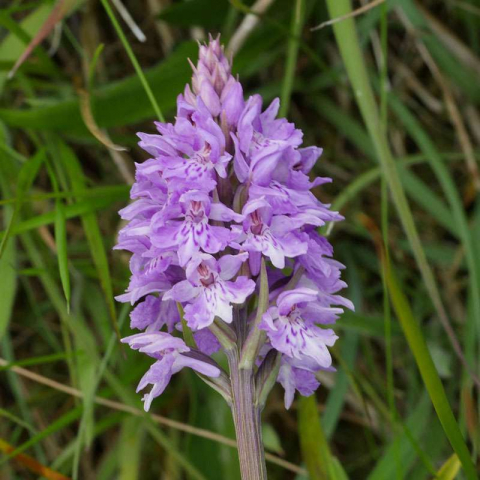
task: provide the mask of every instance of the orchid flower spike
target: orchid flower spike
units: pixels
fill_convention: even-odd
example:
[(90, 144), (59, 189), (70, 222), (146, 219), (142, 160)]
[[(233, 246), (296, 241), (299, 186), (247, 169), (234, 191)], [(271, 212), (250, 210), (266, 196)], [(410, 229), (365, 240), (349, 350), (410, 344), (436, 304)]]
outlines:
[[(341, 279), (342, 264), (332, 258), (333, 247), (317, 230), (326, 223), (341, 220), (341, 216), (319, 200), (311, 191), (331, 180), (310, 175), (323, 150), (316, 147), (301, 147), (304, 133), (284, 118), (278, 118), (279, 99), (264, 108), (262, 97), (256, 94), (245, 100), (240, 82), (231, 73), (231, 66), (218, 37), (200, 46), (198, 63), (193, 66), (192, 82), (177, 99), (177, 113), (174, 123), (156, 123), (157, 133), (139, 133), (140, 145), (151, 157), (136, 167), (136, 180), (131, 191), (132, 203), (119, 213), (129, 223), (120, 231), (117, 248), (131, 251), (131, 279), (126, 293), (116, 299), (136, 305), (131, 314), (131, 327), (143, 331), (122, 340), (128, 345), (151, 358), (153, 363), (140, 382), (138, 390), (149, 389), (144, 396), (145, 411), (149, 409), (154, 398), (162, 394), (174, 374), (186, 367), (190, 368), (226, 398), (233, 410), (241, 464), (263, 449), (259, 440), (258, 417), (269, 391), (277, 381), (284, 388), (286, 409), (292, 404), (295, 392), (311, 396), (319, 386), (318, 371), (333, 369), (329, 350), (338, 338), (332, 327), (344, 308), (354, 309), (352, 303), (337, 293), (347, 285)], [(229, 372), (225, 372), (216, 361), (222, 353), (228, 358)], [(247, 438), (239, 431), (250, 428)]]

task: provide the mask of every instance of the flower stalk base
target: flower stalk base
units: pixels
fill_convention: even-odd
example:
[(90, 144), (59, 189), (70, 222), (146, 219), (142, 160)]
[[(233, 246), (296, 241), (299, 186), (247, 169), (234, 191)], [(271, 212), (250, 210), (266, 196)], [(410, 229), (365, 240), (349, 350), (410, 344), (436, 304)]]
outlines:
[(229, 363), (232, 394), (232, 402), (231, 406), (235, 427), (241, 474), (242, 480), (266, 480), (267, 476), (263, 443), (261, 429), (261, 408), (255, 403), (255, 389), (254, 376), (251, 369), (240, 369), (238, 350), (235, 348), (227, 354)]

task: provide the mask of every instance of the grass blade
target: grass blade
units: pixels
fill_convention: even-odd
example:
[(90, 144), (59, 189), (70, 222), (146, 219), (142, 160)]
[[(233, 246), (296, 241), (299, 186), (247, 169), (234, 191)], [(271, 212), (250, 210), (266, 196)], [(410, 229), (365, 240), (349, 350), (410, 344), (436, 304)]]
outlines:
[[(63, 201), (58, 197), (55, 202), (55, 219), (54, 228), (56, 252), (58, 260), (59, 275), (66, 300), (67, 313), (70, 313), (70, 278), (68, 268), (67, 240), (66, 229), (66, 222)], [(55, 173), (49, 162), (47, 162), (47, 168), (53, 188), (55, 193), (59, 193), (59, 187), (57, 178)]]
[(453, 227), (457, 232), (457, 236), (462, 242), (465, 252), (466, 260), (469, 272), (469, 280), (472, 292), (473, 314), (473, 318), (476, 325), (480, 325), (480, 269), (477, 263), (477, 250), (460, 196), (450, 173), (441, 158), (433, 142), (415, 118), (403, 104), (396, 97), (392, 96), (389, 100), (393, 110), (404, 124), (406, 129), (415, 140), (423, 152), (429, 160), (429, 163), (441, 186), (450, 205), (452, 215)]
[(55, 238), (57, 250), (58, 265), (61, 282), (67, 305), (67, 312), (70, 313), (70, 300), (71, 296), (70, 281), (68, 262), (67, 243), (66, 226), (66, 222), (63, 202), (60, 199), (56, 201), (55, 220)]
[[(334, 433), (345, 403), (347, 394), (351, 380), (345, 368), (339, 367), (335, 376), (335, 384), (329, 393), (321, 420), (325, 435), (329, 440)], [(356, 312), (362, 311), (362, 292), (358, 269), (352, 258), (347, 257), (349, 267), (347, 271), (347, 282), (349, 286), (349, 297), (355, 305)], [(359, 333), (353, 330), (345, 332), (345, 336), (341, 342), (340, 351), (341, 358), (350, 370), (354, 368), (355, 360), (357, 355), (359, 340)], [(345, 317), (342, 315), (339, 323), (344, 324)]]
[(287, 57), (281, 95), (281, 99), (279, 115), (283, 117), (288, 113), (292, 89), (295, 76), (295, 72), (301, 33), (304, 21), (305, 11), (305, 0), (296, 0), (293, 7), (294, 12), (291, 25), (291, 35), (288, 40)]
[(0, 260), (5, 249), (8, 241), (11, 234), (13, 225), (17, 216), (22, 203), (22, 199), (30, 188), (39, 170), (41, 165), (45, 159), (45, 150), (40, 150), (32, 159), (24, 164), (20, 170), (18, 177), (16, 192), (17, 201), (16, 201), (14, 210), (4, 235), (1, 240), (0, 247)]
[(160, 121), (164, 122), (165, 120), (158, 104), (147, 80), (130, 45), (107, 0), (101, 0), (102, 3), (114, 27), (116, 32), (120, 39), (126, 51), (129, 58), (132, 63), (145, 91), (156, 114)]
[[(353, 18), (348, 18), (334, 25), (334, 30), (338, 45), (360, 110), (373, 144), (398, 213), (404, 229), (412, 248), (414, 256), (421, 273), (427, 289), (440, 320), (451, 342), (455, 352), (466, 368), (470, 370), (449, 320), (432, 270), (429, 265), (409, 206), (405, 194), (380, 118), (377, 106), (370, 83)], [(327, 0), (327, 4), (331, 18), (335, 18), (351, 13), (352, 9), (350, 0)], [(480, 382), (471, 371), (472, 377), (476, 383)]]
[(392, 303), (418, 367), (438, 417), (447, 436), (462, 465), (467, 479), (472, 480), (478, 479), (475, 467), (471, 459), (470, 454), (452, 411), (446, 395), (419, 325), (414, 317), (407, 299), (401, 290), (397, 279), (391, 265), (386, 265), (386, 281)]
[(318, 412), (315, 396), (312, 395), (308, 397), (299, 396), (299, 408), (298, 413), (299, 431), (302, 455), (306, 464), (311, 480), (344, 480), (348, 478), (341, 465), (336, 458), (332, 456), (329, 446), (323, 431)]
[(49, 35), (54, 28), (70, 10), (76, 6), (77, 2), (76, 0), (58, 0), (58, 1), (41, 27), (22, 53), (16, 61), (12, 69), (8, 74), (8, 78), (11, 78), (19, 68), (31, 54), (36, 47)]
[(65, 359), (66, 353), (62, 352), (58, 353), (29, 358), (8, 363), (8, 364), (4, 366), (0, 366), (0, 372), (5, 371), (3, 370), (8, 370), (15, 366), (29, 366), (36, 365), (53, 362)]
[[(124, 187), (102, 197), (79, 201), (66, 206), (64, 209), (64, 215), (66, 219), (93, 213), (109, 206), (114, 202), (118, 200), (125, 200), (128, 196), (128, 186)], [(13, 236), (33, 230), (46, 225), (54, 224), (55, 220), (55, 211), (33, 216), (14, 225), (11, 230), (10, 235)], [(87, 192), (79, 192), (78, 198), (79, 198)], [(0, 232), (0, 238), (3, 238), (6, 232)]]
[(81, 407), (77, 407), (77, 408), (70, 410), (52, 423), (41, 432), (35, 435), (29, 440), (7, 454), (7, 456), (0, 460), (0, 466), (10, 459), (16, 456), (45, 438), (66, 427), (76, 420), (81, 415)]
[[(2, 292), (2, 300), (0, 303), (0, 341), (3, 337), (9, 324), (12, 312), (17, 286), (16, 264), (17, 260), (16, 246), (13, 240), (5, 248), (4, 254), (0, 261), (0, 292)], [(6, 173), (2, 167), (2, 163), (0, 161), (0, 190), (5, 197), (8, 193), (8, 189), (6, 184)], [(5, 207), (3, 210), (3, 220), (7, 226), (12, 220), (14, 208)]]
[[(4, 38), (0, 44), (0, 61), (6, 61), (15, 62), (21, 54), (24, 48), (24, 43), (12, 32)], [(52, 8), (49, 4), (42, 4), (22, 21), (20, 25), (26, 31), (38, 30), (47, 18)], [(4, 84), (7, 79), (8, 72), (4, 71), (0, 71), (0, 93), (2, 92)]]
[(141, 450), (144, 431), (143, 421), (139, 423), (137, 419), (129, 416), (122, 424), (120, 447), (119, 476), (119, 480), (137, 480), (140, 478), (141, 456)]
[[(108, 306), (113, 326), (119, 339), (120, 335), (118, 327), (117, 317), (113, 294), (112, 280), (110, 274), (107, 255), (105, 249), (101, 232), (95, 214), (91, 213), (86, 213), (82, 215), (82, 222), (96, 270), (99, 277), (101, 286), (104, 292), (106, 302)], [(85, 188), (85, 182), (80, 163), (74, 152), (64, 143), (59, 140), (59, 151), (72, 186), (72, 191), (77, 192), (82, 192)]]
[[(415, 447), (421, 440), (422, 435), (431, 424), (431, 404), (427, 395), (425, 393), (419, 400), (413, 411), (405, 422), (405, 428), (398, 431), (372, 470), (368, 476), (368, 480), (380, 480), (398, 478), (398, 463), (399, 461), (402, 469), (401, 474), (408, 474), (417, 457), (418, 452)], [(410, 440), (409, 435), (414, 439), (415, 443)]]

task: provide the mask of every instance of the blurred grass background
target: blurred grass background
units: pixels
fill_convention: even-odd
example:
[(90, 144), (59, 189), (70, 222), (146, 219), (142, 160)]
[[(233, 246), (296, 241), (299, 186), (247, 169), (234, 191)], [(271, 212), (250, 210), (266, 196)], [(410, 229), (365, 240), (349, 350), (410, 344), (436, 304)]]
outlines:
[[(274, 389), (263, 415), (265, 444), (269, 455), (269, 479), (475, 479), (480, 442), (478, 379), (480, 352), (480, 216), (478, 160), (480, 153), (480, 5), (474, 0), (389, 0), (385, 1), (311, 0), (188, 0), (114, 0), (2, 1), (0, 13), (0, 176), (2, 229), (0, 243), (0, 479), (239, 479), (231, 415), (223, 400), (188, 371), (178, 375), (153, 408), (153, 415), (144, 415), (135, 387), (149, 360), (120, 347), (116, 336), (129, 335), (128, 307), (115, 304), (113, 295), (122, 293), (128, 282), (128, 255), (112, 251), (120, 225), (117, 210), (127, 203), (135, 165), (147, 157), (136, 145), (135, 131), (154, 132), (153, 119), (173, 119), (175, 100), (192, 74), (186, 58), (196, 61), (197, 41), (217, 32), (234, 53), (234, 66), (248, 95), (259, 92), (268, 100), (281, 96), (282, 112), (305, 131), (305, 145), (321, 145), (325, 151), (314, 173), (335, 179), (318, 193), (344, 215), (347, 220), (327, 230), (339, 260), (346, 264), (347, 295), (356, 305), (356, 313), (346, 313), (335, 327), (340, 338), (333, 350), (337, 373), (321, 377), (322, 385), (316, 396), (297, 400), (290, 411), (284, 410), (281, 388)], [(10, 80), (8, 74), (29, 44), (35, 47)]]

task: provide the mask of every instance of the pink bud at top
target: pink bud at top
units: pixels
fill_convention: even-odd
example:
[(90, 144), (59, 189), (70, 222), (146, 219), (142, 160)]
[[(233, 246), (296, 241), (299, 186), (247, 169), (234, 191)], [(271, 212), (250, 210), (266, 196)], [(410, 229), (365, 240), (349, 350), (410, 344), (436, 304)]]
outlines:
[[(219, 37), (214, 39), (210, 36), (208, 45), (200, 45), (198, 64), (195, 67), (192, 63), (193, 74), (192, 79), (192, 92), (186, 92), (185, 99), (194, 106), (196, 103), (192, 97), (199, 96), (210, 112), (215, 117), (220, 116), (222, 110), (225, 110), (224, 102), (228, 102), (228, 107), (226, 112), (228, 123), (231, 125), (234, 121), (238, 120), (239, 112), (243, 107), (243, 93), (240, 85), (231, 74), (231, 65), (224, 53), (224, 49), (219, 42)], [(232, 94), (228, 95), (228, 91), (234, 93), (233, 98), (241, 97), (241, 101), (232, 104)], [(234, 83), (238, 85), (234, 89)]]

